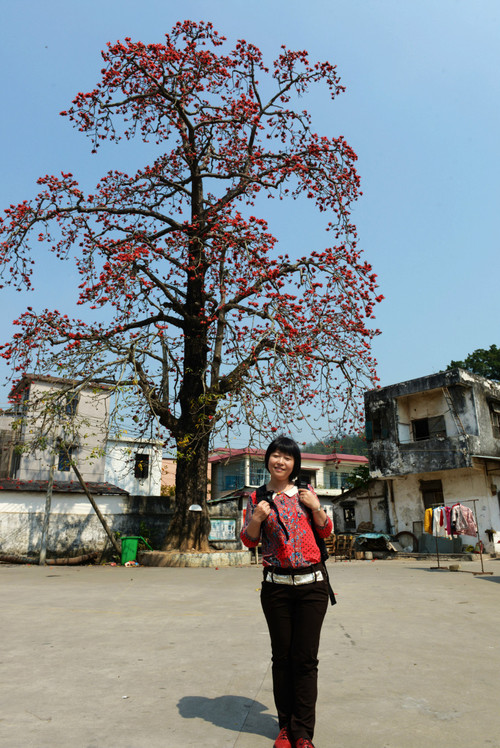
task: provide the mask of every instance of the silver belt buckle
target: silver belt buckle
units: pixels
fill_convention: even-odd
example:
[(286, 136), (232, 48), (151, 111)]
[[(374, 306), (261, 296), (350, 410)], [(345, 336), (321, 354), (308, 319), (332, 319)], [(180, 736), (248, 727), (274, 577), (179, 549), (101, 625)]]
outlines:
[(311, 572), (306, 574), (298, 575), (294, 578), (295, 580), (295, 584), (298, 585), (308, 584), (314, 581), (315, 581), (315, 576), (314, 572)]
[(293, 577), (290, 575), (282, 575), (271, 573), (271, 578), (272, 582), (280, 584), (293, 585)]
[(278, 584), (295, 585), (300, 585), (312, 583), (316, 581), (323, 581), (323, 573), (320, 570), (309, 573), (295, 576), (291, 575), (282, 575), (271, 573), (271, 581)]
[(295, 584), (299, 585), (312, 583), (316, 581), (323, 581), (323, 573), (319, 570), (302, 575), (298, 575), (295, 579)]

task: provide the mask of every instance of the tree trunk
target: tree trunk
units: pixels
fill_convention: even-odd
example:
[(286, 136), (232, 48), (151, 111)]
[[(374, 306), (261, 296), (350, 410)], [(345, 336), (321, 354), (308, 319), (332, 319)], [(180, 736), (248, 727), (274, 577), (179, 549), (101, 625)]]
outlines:
[[(194, 551), (208, 552), (209, 548), (208, 538), (210, 527), (207, 503), (207, 479), (209, 439), (217, 402), (209, 402), (206, 396), (206, 377), (208, 352), (207, 323), (205, 312), (206, 297), (204, 287), (207, 266), (203, 242), (196, 233), (190, 240), (186, 291), (183, 368), (182, 384), (179, 390), (179, 402), (181, 413), (175, 433), (177, 449), (176, 484), (176, 498), (174, 515), (167, 534), (163, 550)], [(192, 218), (200, 224), (198, 230), (202, 234), (204, 221), (200, 217), (203, 212), (203, 189), (197, 165), (193, 163)], [(188, 510), (191, 505), (200, 505), (201, 511)]]
[[(177, 449), (175, 512), (168, 530), (163, 551), (176, 550), (181, 552), (190, 551), (208, 552), (210, 548), (208, 540), (210, 525), (207, 503), (208, 435), (192, 440), (192, 446), (186, 448), (184, 439)], [(203, 511), (190, 511), (189, 507), (194, 504), (201, 506)]]

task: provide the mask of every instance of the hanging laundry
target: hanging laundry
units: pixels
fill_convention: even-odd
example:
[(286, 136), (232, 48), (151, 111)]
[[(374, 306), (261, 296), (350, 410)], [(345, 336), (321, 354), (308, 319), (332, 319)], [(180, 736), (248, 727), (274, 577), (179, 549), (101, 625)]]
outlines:
[(444, 510), (444, 506), (438, 506), (433, 511), (433, 535), (437, 537), (449, 537), (446, 529), (446, 523), (444, 520), (445, 515)]
[(433, 512), (432, 508), (425, 509), (424, 520), (424, 531), (427, 533), (432, 534), (433, 530)]
[(450, 537), (452, 535), (451, 520), (451, 507), (447, 506), (444, 507), (446, 518), (446, 527), (447, 533)]
[(468, 535), (473, 536), (477, 535), (477, 526), (473, 512), (471, 508), (459, 504), (457, 504), (452, 507), (452, 514), (451, 518), (452, 526), (456, 535)]

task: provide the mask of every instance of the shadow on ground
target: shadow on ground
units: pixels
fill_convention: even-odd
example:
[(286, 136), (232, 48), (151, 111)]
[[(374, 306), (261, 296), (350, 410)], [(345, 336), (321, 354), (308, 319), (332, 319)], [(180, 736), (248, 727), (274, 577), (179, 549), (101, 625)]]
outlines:
[(187, 696), (180, 699), (177, 705), (180, 715), (186, 719), (202, 719), (214, 725), (225, 729), (272, 738), (276, 737), (277, 727), (277, 721), (275, 717), (267, 713), (267, 707), (257, 701), (241, 696), (225, 695), (213, 698), (198, 696)]

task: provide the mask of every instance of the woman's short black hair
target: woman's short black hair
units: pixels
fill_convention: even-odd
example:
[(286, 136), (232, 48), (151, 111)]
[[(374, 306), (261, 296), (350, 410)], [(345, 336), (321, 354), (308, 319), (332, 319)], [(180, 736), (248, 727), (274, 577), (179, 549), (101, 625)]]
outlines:
[(293, 457), (294, 461), (294, 466), (291, 474), (290, 475), (290, 480), (296, 480), (299, 476), (301, 468), (301, 454), (298, 444), (292, 439), (283, 435), (280, 435), (270, 443), (266, 451), (265, 458), (265, 467), (268, 469), (269, 456), (277, 450)]

